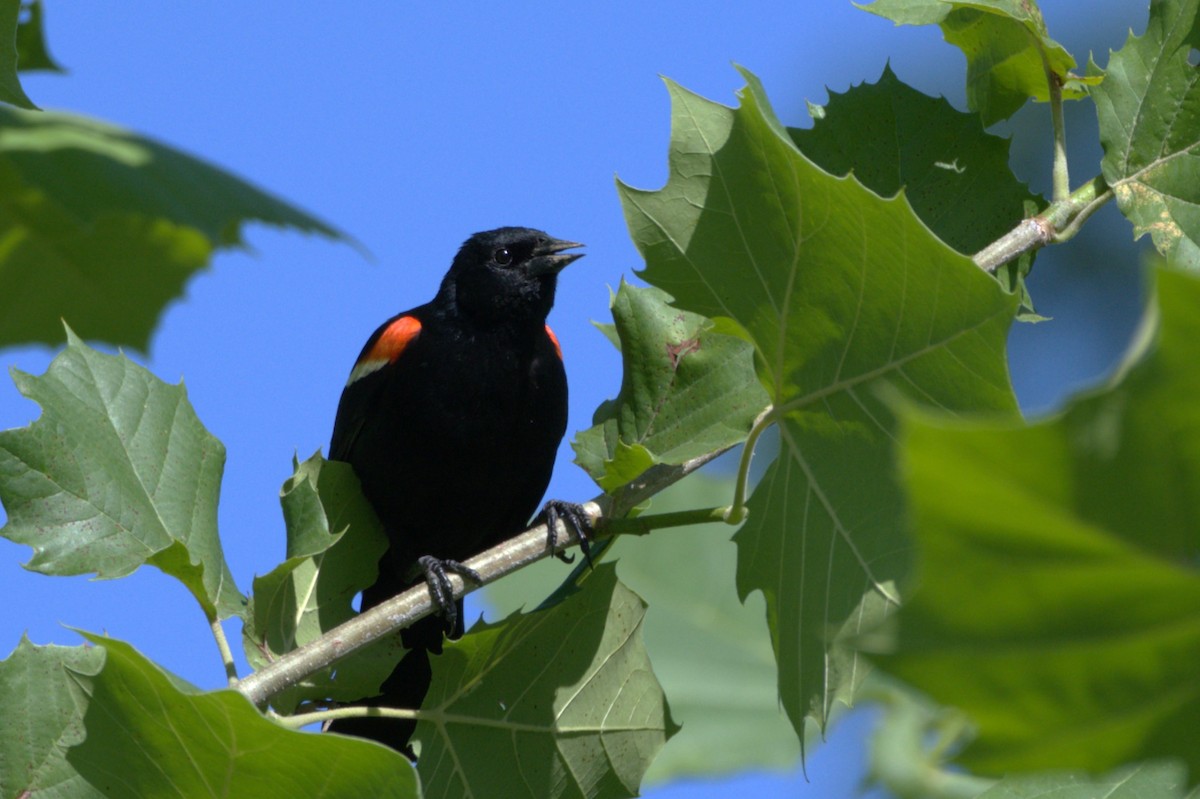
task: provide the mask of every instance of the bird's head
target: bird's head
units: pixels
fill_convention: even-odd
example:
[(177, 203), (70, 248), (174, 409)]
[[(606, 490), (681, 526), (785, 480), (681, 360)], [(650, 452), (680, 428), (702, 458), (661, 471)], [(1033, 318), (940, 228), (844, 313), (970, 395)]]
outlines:
[(564, 267), (581, 257), (583, 253), (563, 253), (582, 244), (556, 239), (539, 230), (519, 227), (504, 227), (472, 235), (462, 246), (442, 284), (441, 294), (452, 293), (458, 311), (476, 322), (484, 324), (542, 324), (553, 304), (557, 275)]

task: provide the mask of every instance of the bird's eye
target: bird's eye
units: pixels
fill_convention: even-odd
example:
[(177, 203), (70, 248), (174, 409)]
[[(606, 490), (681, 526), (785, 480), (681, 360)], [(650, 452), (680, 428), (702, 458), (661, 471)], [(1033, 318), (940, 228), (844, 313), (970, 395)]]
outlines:
[(493, 258), (496, 263), (503, 266), (512, 263), (512, 256), (510, 252), (507, 248), (499, 248), (493, 253)]

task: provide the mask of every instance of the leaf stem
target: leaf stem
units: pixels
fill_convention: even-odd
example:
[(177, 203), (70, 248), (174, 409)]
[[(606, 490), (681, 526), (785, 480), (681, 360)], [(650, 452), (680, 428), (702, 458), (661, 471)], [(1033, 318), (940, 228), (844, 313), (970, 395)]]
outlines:
[(724, 521), (732, 525), (740, 524), (747, 516), (746, 498), (748, 493), (749, 471), (757, 441), (763, 432), (776, 422), (778, 414), (776, 406), (770, 405), (757, 417), (743, 447), (736, 478), (734, 499), (724, 515)]
[(1059, 229), (1054, 239), (1055, 243), (1063, 243), (1074, 237), (1079, 231), (1084, 223), (1092, 214), (1115, 196), (1113, 190), (1109, 187), (1102, 176), (1098, 176), (1074, 192), (1070, 200), (1073, 214), (1067, 223)]
[(1052, 120), (1054, 143), (1052, 175), (1052, 198), (1055, 203), (1067, 200), (1070, 194), (1070, 185), (1067, 155), (1061, 79), (1046, 62), (1045, 68), (1049, 91), (1049, 101)]
[(212, 632), (224, 666), (229, 686), (236, 686), (239, 680), (236, 667), (230, 646), (219, 619), (213, 619), (210, 623), (210, 628)]
[(730, 508), (725, 506), (656, 514), (651, 514), (628, 518), (605, 519), (601, 525), (601, 532), (606, 535), (644, 535), (657, 529), (726, 521)]

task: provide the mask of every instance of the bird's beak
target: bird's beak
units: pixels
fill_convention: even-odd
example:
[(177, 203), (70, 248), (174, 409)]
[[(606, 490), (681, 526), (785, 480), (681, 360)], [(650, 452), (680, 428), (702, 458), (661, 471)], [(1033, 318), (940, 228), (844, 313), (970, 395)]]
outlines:
[(535, 249), (529, 263), (530, 271), (533, 275), (538, 276), (549, 274), (556, 274), (571, 263), (584, 256), (584, 253), (573, 253), (559, 254), (566, 250), (584, 246), (576, 242), (547, 238), (544, 242), (539, 244)]

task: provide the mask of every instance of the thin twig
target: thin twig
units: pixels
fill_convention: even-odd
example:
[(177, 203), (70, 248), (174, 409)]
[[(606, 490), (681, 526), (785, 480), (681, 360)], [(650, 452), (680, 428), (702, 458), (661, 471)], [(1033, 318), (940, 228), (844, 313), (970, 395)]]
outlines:
[(1055, 232), (1054, 228), (1042, 215), (1023, 219), (1015, 228), (973, 256), (974, 263), (986, 272), (994, 272), (1002, 265), (1026, 253), (1044, 246), (1054, 240)]
[(1073, 192), (1064, 200), (1051, 203), (1044, 211), (1036, 216), (1022, 220), (1015, 228), (973, 256), (975, 264), (986, 271), (993, 272), (1005, 263), (1024, 254), (1051, 243), (1063, 242), (1075, 234), (1082, 223), (1095, 211), (1113, 198), (1113, 193), (1102, 176), (1096, 176)]
[[(397, 632), (433, 612), (432, 601), (427, 587), (422, 583), (340, 625), (308, 644), (289, 653), (238, 682), (236, 688), (256, 705), (263, 705), (274, 695), (296, 684), (301, 680), (374, 641)], [(640, 503), (724, 453), (727, 448), (691, 460), (681, 465), (656, 465), (612, 499), (603, 495), (583, 506), (594, 525), (606, 514), (618, 518)], [(487, 584), (553, 554), (547, 546), (548, 533), (545, 524), (539, 525), (469, 560), (466, 564), (479, 573), (483, 584)], [(560, 522), (556, 537), (556, 552), (578, 544), (577, 535)], [(449, 573), (454, 598), (458, 598), (478, 588), (475, 584), (467, 586), (458, 574)]]

